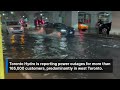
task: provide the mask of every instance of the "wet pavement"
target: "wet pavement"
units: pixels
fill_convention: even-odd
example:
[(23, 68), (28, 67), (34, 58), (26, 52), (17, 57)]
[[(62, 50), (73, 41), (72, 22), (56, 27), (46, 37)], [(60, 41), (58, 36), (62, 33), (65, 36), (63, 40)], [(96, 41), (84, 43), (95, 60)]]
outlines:
[(116, 40), (111, 38), (107, 39), (101, 37), (101, 38), (94, 37), (90, 36), (84, 36), (83, 34), (78, 36), (66, 38), (67, 37), (61, 37), (61, 38), (54, 33), (54, 34), (49, 35), (39, 34), (39, 32), (38, 31), (30, 30), (32, 31), (27, 30), (24, 34), (7, 35), (4, 31), (3, 34), (3, 42), (4, 54), (4, 58), (23, 59), (113, 59), (113, 73), (32, 73), (26, 74), (30, 77), (34, 79), (117, 79), (119, 78), (120, 80), (120, 40)]

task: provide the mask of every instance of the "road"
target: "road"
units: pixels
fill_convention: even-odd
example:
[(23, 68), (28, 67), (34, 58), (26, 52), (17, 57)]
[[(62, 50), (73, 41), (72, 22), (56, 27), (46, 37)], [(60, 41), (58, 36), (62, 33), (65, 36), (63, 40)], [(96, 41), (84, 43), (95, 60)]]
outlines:
[[(32, 73), (26, 74), (22, 73), (21, 75), (29, 79), (29, 78), (32, 79), (117, 79), (119, 78), (120, 80), (120, 40), (100, 38), (90, 36), (86, 36), (82, 35), (68, 38), (62, 37), (61, 39), (58, 35), (58, 38), (56, 33), (56, 37), (55, 35), (47, 36), (39, 34), (38, 35), (38, 31), (32, 30), (28, 30), (22, 35), (18, 34), (12, 35), (7, 35), (3, 30), (3, 44), (4, 54), (4, 58), (9, 58), (20, 59), (18, 58), (25, 59), (99, 59), (113, 59), (114, 68), (113, 69), (113, 73)], [(20, 78), (21, 76), (14, 75), (17, 77), (15, 78)], [(11, 75), (9, 74), (5, 75), (7, 76)], [(11, 77), (12, 79), (12, 74)]]

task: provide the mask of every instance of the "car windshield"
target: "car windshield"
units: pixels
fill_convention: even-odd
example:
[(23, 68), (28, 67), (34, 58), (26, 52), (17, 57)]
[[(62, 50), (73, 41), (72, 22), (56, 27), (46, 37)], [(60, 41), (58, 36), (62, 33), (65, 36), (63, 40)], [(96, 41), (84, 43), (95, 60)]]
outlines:
[(7, 22), (7, 25), (20, 25), (19, 22)]

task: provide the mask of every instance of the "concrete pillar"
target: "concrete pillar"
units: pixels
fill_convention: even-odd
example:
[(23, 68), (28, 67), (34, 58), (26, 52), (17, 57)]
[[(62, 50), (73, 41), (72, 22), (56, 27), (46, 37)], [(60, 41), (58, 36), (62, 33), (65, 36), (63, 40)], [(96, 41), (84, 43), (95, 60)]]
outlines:
[(71, 22), (71, 26), (75, 28), (76, 29), (78, 29), (78, 12), (76, 11), (72, 11), (71, 13), (72, 15), (71, 20), (72, 18)]
[(63, 18), (64, 19), (63, 22), (65, 25), (70, 26), (71, 26), (71, 20), (72, 22), (71, 18), (72, 16), (71, 11), (64, 11)]
[(29, 20), (29, 23), (32, 28), (34, 25), (34, 12), (33, 14), (29, 14), (29, 18), (28, 16)]
[(111, 29), (110, 34), (120, 35), (120, 11), (112, 11), (112, 25)]
[(59, 17), (59, 23), (62, 23), (62, 17)]
[(78, 29), (78, 12), (76, 11), (64, 11), (64, 12), (63, 16), (62, 16), (64, 20), (63, 19), (63, 23), (67, 25), (68, 26), (74, 27), (74, 28)]
[(52, 16), (52, 11), (49, 11), (48, 17), (49, 21), (49, 22), (53, 23)]
[(60, 12), (58, 11), (50, 11), (49, 14), (49, 21), (53, 23), (61, 23), (61, 20), (59, 16)]
[(53, 22), (55, 23), (59, 23), (59, 11), (54, 11), (53, 14)]
[(91, 23), (90, 28), (93, 28), (94, 29), (96, 24), (98, 20), (97, 12), (93, 11), (90, 12), (91, 16)]
[(65, 16), (64, 18), (65, 14), (65, 11), (61, 11), (61, 21), (62, 19), (61, 23), (64, 23), (65, 19), (64, 21)]
[(110, 14), (109, 21), (110, 22), (112, 22), (112, 12), (108, 13)]

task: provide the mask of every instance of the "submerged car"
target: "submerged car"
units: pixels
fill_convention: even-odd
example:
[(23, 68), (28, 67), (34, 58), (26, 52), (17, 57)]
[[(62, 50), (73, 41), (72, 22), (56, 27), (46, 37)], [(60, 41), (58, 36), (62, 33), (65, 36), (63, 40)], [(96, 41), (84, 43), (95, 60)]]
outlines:
[(54, 23), (54, 26), (53, 26), (56, 30), (57, 31), (61, 33), (61, 35), (68, 36), (74, 36), (75, 30), (73, 27), (67, 26), (65, 24), (59, 23)]
[(23, 33), (24, 31), (23, 25), (22, 27), (18, 21), (7, 21), (6, 24), (6, 29), (7, 33)]
[(55, 23), (45, 22), (44, 27), (45, 28), (53, 28), (54, 24)]
[(80, 30), (84, 31), (88, 30), (88, 25), (84, 24), (80, 22), (78, 24), (78, 30)]

